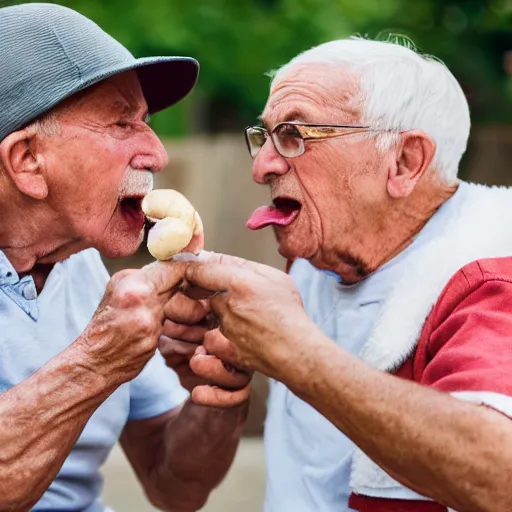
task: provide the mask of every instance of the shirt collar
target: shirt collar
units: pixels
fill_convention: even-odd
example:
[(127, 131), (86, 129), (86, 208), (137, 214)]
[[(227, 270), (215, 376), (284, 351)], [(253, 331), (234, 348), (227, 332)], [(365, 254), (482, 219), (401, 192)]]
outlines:
[(12, 285), (18, 283), (20, 279), (16, 271), (8, 259), (2, 251), (0, 251), (0, 284), (8, 284)]
[(32, 277), (27, 275), (20, 279), (18, 274), (4, 253), (0, 250), (0, 293), (6, 295), (21, 309), (31, 318), (36, 322), (39, 317), (39, 308), (37, 298), (37, 293), (34, 281)]

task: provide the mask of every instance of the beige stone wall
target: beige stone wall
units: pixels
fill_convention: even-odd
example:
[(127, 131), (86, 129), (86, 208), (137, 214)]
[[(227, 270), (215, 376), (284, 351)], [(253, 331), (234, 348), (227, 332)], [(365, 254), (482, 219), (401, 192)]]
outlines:
[[(187, 196), (202, 216), (205, 228), (207, 249), (236, 255), (281, 268), (285, 264), (276, 251), (272, 230), (268, 228), (257, 232), (250, 232), (245, 226), (245, 221), (256, 207), (269, 203), (269, 193), (266, 187), (254, 185), (251, 178), (251, 162), (242, 136), (226, 135), (217, 137), (194, 138), (166, 143), (170, 161), (167, 169), (155, 176), (155, 188), (175, 188)], [(483, 183), (512, 185), (512, 127), (475, 128), (464, 167), (464, 177), (469, 180)], [(261, 434), (265, 411), (266, 381), (259, 375), (255, 380), (251, 411), (246, 434)], [(106, 261), (111, 272), (128, 267), (139, 267), (152, 259), (145, 250), (133, 257), (114, 261)]]

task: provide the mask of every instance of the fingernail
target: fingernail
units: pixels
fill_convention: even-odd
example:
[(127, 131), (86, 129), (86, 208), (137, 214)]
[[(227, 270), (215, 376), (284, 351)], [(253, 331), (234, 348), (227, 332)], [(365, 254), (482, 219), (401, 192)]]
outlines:
[(184, 262), (193, 261), (198, 261), (198, 256), (192, 253), (178, 253), (172, 257), (172, 261), (186, 261)]
[(204, 346), (201, 345), (197, 347), (194, 354), (196, 356), (207, 355), (207, 351)]

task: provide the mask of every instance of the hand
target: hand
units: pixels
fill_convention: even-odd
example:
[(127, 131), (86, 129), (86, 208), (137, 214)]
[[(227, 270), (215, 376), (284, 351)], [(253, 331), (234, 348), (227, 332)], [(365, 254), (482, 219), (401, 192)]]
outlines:
[(283, 364), (288, 363), (289, 355), (300, 350), (293, 342), (297, 332), (315, 328), (305, 312), (300, 296), (291, 279), (287, 274), (273, 268), (238, 258), (213, 253), (209, 260), (190, 264), (185, 273), (187, 286), (184, 291), (188, 296), (199, 297), (210, 297), (210, 308), (220, 319), (220, 332), (232, 343), (228, 345), (207, 347), (208, 352), (235, 366), (259, 371), (270, 377), (278, 378)]
[(81, 345), (84, 355), (84, 365), (88, 366), (96, 373), (103, 375), (110, 382), (117, 385), (135, 378), (155, 352), (162, 329), (164, 318), (164, 306), (183, 277), (186, 263), (173, 263), (155, 262), (139, 270), (125, 270), (114, 275), (107, 286), (105, 295), (87, 328), (77, 341)]
[(198, 346), (202, 344), (207, 331), (216, 327), (216, 320), (210, 312), (208, 300), (200, 301), (192, 300), (179, 292), (172, 296), (165, 306), (164, 311), (165, 319), (159, 343), (159, 349), (168, 366), (176, 372), (180, 379), (181, 385), (191, 392), (195, 386), (205, 384), (205, 380), (194, 373), (190, 367), (190, 361)]
[(191, 392), (192, 400), (199, 404), (220, 407), (233, 407), (246, 401), (249, 397), (252, 372), (239, 369), (225, 363), (213, 355), (208, 354), (208, 346), (217, 347), (222, 344), (229, 345), (228, 341), (217, 328), (218, 320), (210, 311), (209, 300), (193, 300), (180, 293), (176, 293), (167, 303), (164, 310), (166, 318), (159, 346), (167, 365), (176, 371), (183, 386)]

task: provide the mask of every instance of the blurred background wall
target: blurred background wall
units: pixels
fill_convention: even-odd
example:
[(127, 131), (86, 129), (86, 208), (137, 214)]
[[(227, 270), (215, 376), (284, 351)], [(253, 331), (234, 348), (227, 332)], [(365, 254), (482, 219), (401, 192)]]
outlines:
[[(284, 263), (275, 250), (272, 232), (268, 230), (252, 233), (245, 228), (245, 221), (254, 208), (268, 202), (268, 191), (252, 183), (250, 174), (251, 162), (245, 148), (242, 132), (244, 127), (255, 122), (266, 101), (269, 80), (265, 73), (284, 64), (298, 53), (322, 42), (355, 34), (380, 39), (394, 33), (410, 37), (422, 52), (434, 55), (444, 61), (461, 83), (471, 107), (473, 126), (469, 147), (461, 167), (461, 176), (468, 180), (490, 184), (512, 185), (512, 0), (297, 0), (64, 0), (57, 2), (75, 9), (92, 19), (139, 57), (153, 55), (191, 55), (201, 62), (201, 72), (197, 88), (184, 102), (152, 118), (152, 126), (164, 141), (170, 157), (169, 167), (155, 177), (158, 188), (176, 188), (185, 194), (200, 212), (205, 224), (207, 249), (234, 254), (282, 268)], [(244, 442), (229, 478), (213, 496), (207, 510), (260, 510), (263, 487), (263, 463), (260, 437), (265, 413), (266, 382), (258, 376), (254, 388), (251, 412)], [(154, 510), (146, 505), (123, 458), (116, 451), (107, 465), (107, 499), (121, 511)], [(128, 267), (138, 267), (152, 259), (143, 247), (134, 257), (106, 262), (111, 272)], [(0, 0), (2, 6), (21, 2)]]

